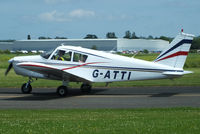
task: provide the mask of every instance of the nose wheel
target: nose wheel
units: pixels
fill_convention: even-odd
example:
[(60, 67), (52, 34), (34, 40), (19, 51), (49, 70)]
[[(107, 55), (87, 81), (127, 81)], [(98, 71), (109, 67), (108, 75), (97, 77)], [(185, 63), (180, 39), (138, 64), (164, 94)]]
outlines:
[(27, 94), (31, 93), (32, 89), (32, 87), (30, 83), (24, 83), (21, 88), (22, 93)]
[(31, 93), (32, 89), (31, 82), (32, 84), (33, 80), (30, 76), (29, 79), (30, 80), (26, 83), (22, 84), (21, 89), (22, 93), (27, 94)]

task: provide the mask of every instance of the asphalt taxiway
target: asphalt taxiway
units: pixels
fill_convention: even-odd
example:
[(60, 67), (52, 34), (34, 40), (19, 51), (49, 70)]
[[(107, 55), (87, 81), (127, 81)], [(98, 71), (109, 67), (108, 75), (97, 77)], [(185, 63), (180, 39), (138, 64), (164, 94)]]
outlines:
[(57, 89), (43, 88), (34, 88), (32, 94), (22, 94), (19, 88), (0, 88), (0, 109), (57, 109), (80, 108), (139, 108), (176, 107), (200, 107), (200, 87), (196, 87), (190, 86), (192, 87), (141, 87), (119, 88), (94, 88), (90, 94), (82, 94), (79, 89), (69, 89), (69, 95), (65, 97), (60, 97), (55, 93)]

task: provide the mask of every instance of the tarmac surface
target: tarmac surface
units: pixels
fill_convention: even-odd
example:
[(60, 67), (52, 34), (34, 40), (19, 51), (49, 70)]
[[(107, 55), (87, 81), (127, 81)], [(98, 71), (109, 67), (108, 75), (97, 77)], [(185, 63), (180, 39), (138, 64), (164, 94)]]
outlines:
[(200, 107), (200, 87), (141, 87), (119, 88), (110, 88), (104, 87), (106, 88), (93, 88), (91, 94), (84, 94), (78, 89), (69, 89), (69, 95), (65, 97), (60, 97), (55, 93), (56, 89), (43, 88), (39, 88), (33, 89), (32, 94), (22, 94), (20, 89), (14, 88), (0, 88), (0, 109), (52, 109), (85, 108), (154, 108), (163, 107), (161, 108), (170, 107)]

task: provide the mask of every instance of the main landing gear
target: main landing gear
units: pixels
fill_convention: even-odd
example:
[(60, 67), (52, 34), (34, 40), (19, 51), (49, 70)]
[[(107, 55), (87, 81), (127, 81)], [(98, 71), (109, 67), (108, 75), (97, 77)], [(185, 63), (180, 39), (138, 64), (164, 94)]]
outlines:
[(60, 86), (57, 88), (57, 94), (62, 97), (66, 96), (68, 92), (68, 90), (67, 86), (62, 86), (64, 85)]
[(57, 89), (57, 94), (62, 97), (66, 96), (68, 93), (68, 86), (67, 88), (68, 82), (63, 80), (63, 85), (59, 86)]
[[(66, 96), (68, 94), (68, 90), (67, 83), (63, 84), (63, 85), (58, 87), (57, 90), (57, 94), (62, 97)], [(92, 86), (88, 84), (82, 84), (80, 88), (83, 94), (84, 93), (90, 93), (91, 91)]]
[(84, 83), (82, 84), (80, 90), (81, 88), (82, 93), (90, 93), (91, 91), (92, 86), (90, 84), (86, 84)]

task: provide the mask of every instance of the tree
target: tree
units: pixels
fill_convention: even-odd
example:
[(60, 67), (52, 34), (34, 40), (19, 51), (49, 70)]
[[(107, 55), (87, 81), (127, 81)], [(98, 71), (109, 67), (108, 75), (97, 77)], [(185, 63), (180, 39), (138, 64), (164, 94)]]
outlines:
[(62, 37), (56, 36), (55, 39), (68, 39), (66, 37)]
[(170, 42), (174, 39), (169, 37), (164, 36), (160, 36), (159, 40), (160, 39), (165, 40)]
[(131, 32), (129, 31), (127, 31), (126, 30), (125, 35), (123, 38), (131, 39)]
[(27, 40), (31, 40), (31, 36), (29, 34), (27, 37)]
[(117, 38), (114, 32), (109, 32), (106, 34), (106, 38)]
[(131, 39), (138, 39), (138, 37), (137, 37), (135, 32), (133, 32), (131, 36)]
[(153, 39), (153, 36), (151, 35), (149, 35), (147, 39)]
[(92, 34), (87, 34), (85, 38), (84, 36), (84, 39), (98, 39), (98, 37), (96, 35)]
[(191, 49), (200, 49), (200, 36), (196, 37), (195, 37), (192, 42)]
[(125, 32), (125, 36), (122, 38), (133, 39), (138, 39), (138, 37), (137, 37), (135, 32), (134, 31), (131, 35), (131, 32), (129, 30)]
[(149, 52), (147, 49), (145, 49), (142, 51), (146, 54), (150, 53)]
[(37, 38), (39, 39), (53, 39), (49, 37), (40, 36), (40, 37)]

